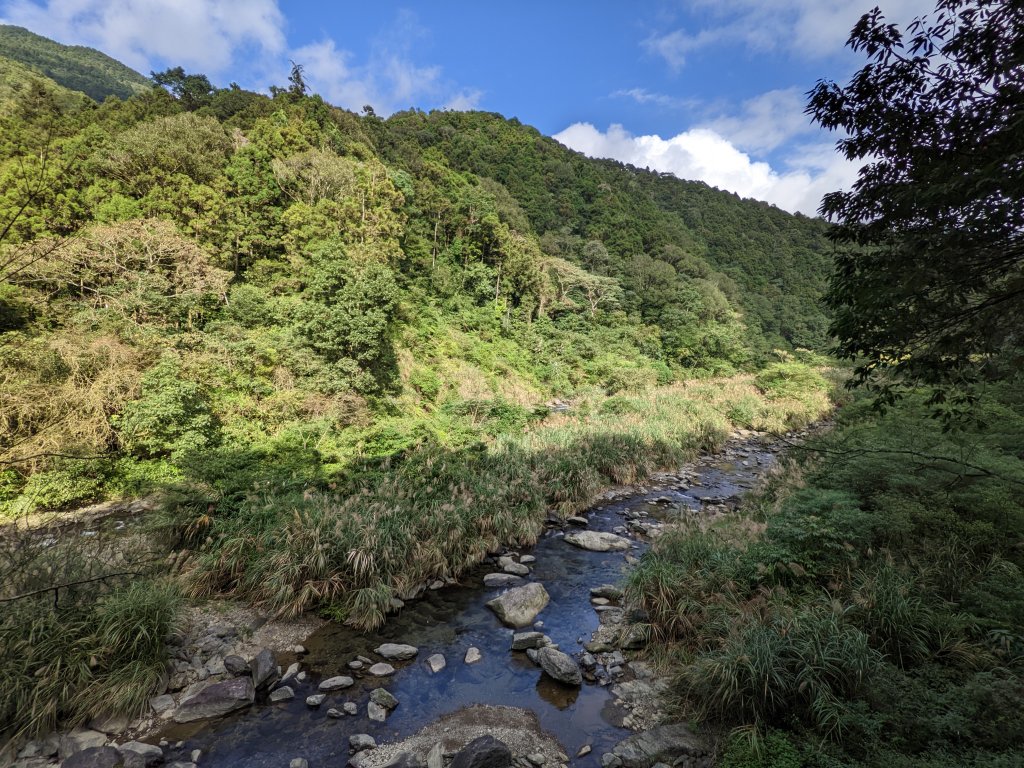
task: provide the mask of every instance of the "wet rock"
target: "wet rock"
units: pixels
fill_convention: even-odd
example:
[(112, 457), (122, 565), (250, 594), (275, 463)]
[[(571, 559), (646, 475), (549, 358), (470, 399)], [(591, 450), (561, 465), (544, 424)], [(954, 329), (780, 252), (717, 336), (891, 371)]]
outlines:
[(485, 604), (494, 611), (502, 622), (509, 626), (518, 628), (530, 625), (536, 617), (547, 605), (550, 598), (542, 584), (535, 582), (511, 589)]
[(530, 571), (528, 566), (513, 562), (511, 562), (503, 566), (503, 571), (504, 573), (522, 577), (529, 575)]
[(445, 581), (441, 579), (437, 579), (430, 583), (429, 588), (432, 592), (440, 589), (446, 585)]
[(161, 763), (164, 759), (163, 750), (158, 746), (136, 741), (131, 741), (117, 747), (124, 764), (125, 768), (144, 768)]
[(122, 768), (125, 764), (118, 750), (112, 747), (104, 746), (93, 746), (78, 751), (66, 758), (61, 764), (63, 768)]
[(673, 766), (682, 758), (704, 758), (710, 755), (708, 747), (704, 741), (692, 733), (685, 724), (672, 724), (658, 726), (648, 731), (633, 735), (618, 743), (611, 752), (620, 759), (623, 768), (650, 768), (656, 763), (662, 762)]
[(606, 606), (610, 603), (609, 599), (600, 597), (591, 597), (591, 603), (595, 606)]
[(443, 654), (438, 653), (431, 656), (427, 659), (427, 664), (432, 673), (437, 673), (443, 670), (446, 666), (446, 660)]
[(358, 752), (350, 756), (346, 764), (347, 768), (363, 768), (369, 763), (364, 752)]
[(536, 562), (536, 557), (532, 555), (523, 555), (519, 557), (519, 562), (523, 564), (531, 564)]
[(473, 664), (478, 662), (482, 659), (482, 655), (479, 649), (475, 647), (470, 647), (467, 651), (464, 659), (464, 663), (469, 664)]
[(373, 749), (377, 746), (374, 738), (368, 734), (361, 733), (349, 736), (349, 742), (350, 750), (354, 752), (359, 752), (368, 749)]
[(542, 647), (550, 644), (550, 638), (540, 632), (533, 631), (527, 632), (520, 632), (513, 635), (511, 650), (516, 651)]
[(102, 747), (107, 741), (106, 735), (97, 731), (80, 728), (61, 735), (59, 742), (58, 754), (62, 760), (85, 749)]
[(593, 669), (597, 665), (597, 661), (595, 657), (589, 652), (585, 652), (580, 658), (580, 662), (583, 667), (587, 669)]
[(300, 664), (297, 662), (293, 662), (287, 669), (280, 679), (282, 683), (286, 682), (291, 679), (297, 675), (300, 669)]
[(186, 693), (182, 698), (174, 714), (174, 720), (179, 723), (183, 723), (220, 716), (229, 712), (251, 705), (255, 697), (255, 690), (252, 680), (248, 677), (240, 677), (225, 681), (210, 683)]
[(322, 694), (317, 694), (308, 696), (305, 701), (306, 705), (312, 708), (315, 708), (320, 706), (326, 698), (326, 694), (320, 693)]
[(455, 755), (450, 768), (507, 768), (511, 765), (512, 759), (511, 751), (505, 744), (492, 736), (485, 735), (471, 741)]
[(648, 641), (648, 629), (647, 625), (641, 624), (632, 624), (625, 629), (620, 635), (618, 641), (619, 647), (623, 649), (639, 649), (645, 647)]
[(198, 763), (203, 754), (201, 749), (193, 749), (190, 754), (190, 760), (194, 763)]
[(375, 649), (375, 653), (389, 660), (407, 660), (416, 656), (420, 650), (417, 647), (407, 644), (386, 643), (379, 646)]
[(567, 534), (564, 538), (566, 542), (583, 549), (596, 552), (623, 551), (630, 549), (631, 545), (629, 540), (611, 533), (589, 530)]
[(342, 706), (344, 713), (350, 715), (355, 715), (358, 713), (358, 709), (357, 705), (353, 702), (345, 702)]
[(588, 744), (582, 746), (577, 753), (576, 757), (581, 757), (587, 755), (592, 751), (592, 747)]
[(392, 675), (396, 671), (392, 665), (382, 662), (378, 662), (369, 667), (368, 672), (372, 675), (378, 677), (383, 677)]
[(387, 710), (394, 710), (399, 704), (398, 699), (392, 694), (384, 688), (376, 688), (371, 693), (368, 699)]
[(537, 649), (533, 648), (529, 648), (525, 652), (529, 660), (537, 665), (539, 662), (538, 657), (538, 653)]
[(289, 763), (289, 768), (308, 768), (308, 760), (301, 758), (293, 758)]
[(270, 693), (269, 698), (270, 703), (278, 703), (291, 700), (295, 697), (295, 691), (289, 686), (285, 685), (275, 689)]
[(371, 701), (367, 703), (367, 715), (370, 720), (377, 722), (385, 722), (388, 715), (388, 710), (375, 702)]
[(344, 689), (350, 687), (354, 684), (353, 678), (348, 676), (335, 676), (322, 681), (318, 687), (321, 692), (329, 692)]
[(588, 526), (588, 521), (585, 517), (579, 516), (571, 516), (566, 519), (566, 522), (575, 525), (584, 527)]
[(582, 675), (578, 666), (570, 656), (562, 652), (549, 647), (538, 649), (537, 656), (538, 662), (545, 673), (557, 681), (567, 685), (578, 686), (582, 684)]
[(505, 573), (492, 573), (484, 576), (483, 580), (485, 587), (492, 588), (496, 588), (519, 585), (523, 583), (523, 579), (516, 575)]
[(335, 708), (329, 708), (327, 711), (327, 717), (334, 719), (340, 719), (344, 717), (346, 713), (342, 711)]
[(264, 648), (256, 655), (250, 663), (253, 684), (257, 690), (269, 687), (272, 683), (276, 681), (279, 675), (275, 655), (270, 649)]
[(359, 670), (364, 667), (364, 663), (361, 660), (357, 659), (355, 660), (349, 661), (347, 665), (350, 669), (355, 670)]

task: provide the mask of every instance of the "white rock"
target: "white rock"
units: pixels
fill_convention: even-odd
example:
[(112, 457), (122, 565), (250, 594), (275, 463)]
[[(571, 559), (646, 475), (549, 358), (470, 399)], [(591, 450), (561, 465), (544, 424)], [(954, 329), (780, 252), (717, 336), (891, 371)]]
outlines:
[(350, 687), (354, 684), (353, 678), (346, 676), (335, 676), (321, 682), (318, 690), (328, 692), (338, 690)]
[(427, 663), (430, 669), (433, 673), (438, 673), (446, 667), (446, 659), (442, 654), (438, 653), (431, 656), (427, 659)]
[(482, 659), (482, 655), (479, 649), (475, 647), (470, 647), (466, 653), (464, 661), (467, 664), (473, 664), (478, 662)]

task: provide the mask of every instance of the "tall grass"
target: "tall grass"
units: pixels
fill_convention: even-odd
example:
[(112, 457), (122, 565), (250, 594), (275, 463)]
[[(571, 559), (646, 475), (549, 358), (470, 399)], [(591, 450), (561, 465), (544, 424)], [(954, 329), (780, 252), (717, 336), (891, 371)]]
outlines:
[(429, 579), (460, 574), (503, 546), (535, 543), (549, 509), (566, 516), (590, 506), (608, 485), (641, 482), (657, 470), (678, 466), (699, 452), (719, 449), (736, 425), (727, 418), (730, 404), (740, 397), (757, 400), (762, 417), (755, 426), (802, 425), (826, 413), (829, 399), (771, 401), (756, 388), (751, 376), (681, 385), (610, 398), (596, 393), (578, 399), (571, 415), (554, 416), (520, 434), (500, 434), (494, 441), (457, 450), (424, 444), (401, 458), (352, 475), (337, 491), (265, 492), (210, 514), (208, 504), (190, 506), (179, 501), (170, 516), (172, 530), (198, 550), (186, 579), (190, 595), (231, 594), (247, 598), (285, 615), (315, 608), (363, 629), (380, 625), (393, 598), (403, 596)]

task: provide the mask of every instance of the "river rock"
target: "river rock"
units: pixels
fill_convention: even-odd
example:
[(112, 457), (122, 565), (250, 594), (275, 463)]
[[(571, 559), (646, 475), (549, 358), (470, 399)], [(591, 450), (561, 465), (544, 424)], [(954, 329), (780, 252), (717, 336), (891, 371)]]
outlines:
[(334, 719), (340, 719), (344, 717), (346, 713), (342, 711), (335, 708), (329, 708), (326, 713), (327, 717)]
[(106, 735), (100, 732), (88, 729), (78, 728), (60, 736), (58, 752), (60, 758), (64, 759), (76, 753), (89, 748), (96, 748), (104, 746), (107, 740)]
[(158, 746), (136, 741), (131, 741), (117, 747), (124, 764), (125, 768), (144, 768), (161, 763), (164, 759), (163, 750)]
[(248, 677), (240, 677), (218, 682), (208, 683), (199, 688), (186, 693), (182, 698), (174, 714), (174, 720), (180, 724), (219, 716), (252, 704), (255, 697), (255, 691), (252, 679)]
[(511, 751), (504, 743), (490, 735), (485, 735), (471, 741), (456, 754), (449, 768), (507, 768), (511, 765), (512, 759)]
[(582, 675), (575, 661), (567, 654), (549, 647), (539, 648), (537, 655), (537, 660), (545, 674), (562, 683), (568, 685), (578, 686), (582, 684)]
[(392, 694), (384, 688), (377, 688), (370, 693), (369, 700), (388, 710), (394, 710), (399, 704), (398, 699)]
[(293, 758), (289, 763), (289, 768), (308, 768), (308, 761), (303, 758)]
[(250, 668), (248, 663), (245, 659), (238, 655), (233, 654), (225, 657), (223, 661), (226, 671), (235, 676), (243, 675), (249, 672)]
[(518, 628), (530, 625), (536, 617), (547, 605), (550, 597), (542, 584), (535, 582), (511, 589), (485, 604), (494, 611), (502, 622), (509, 626)]
[(529, 567), (519, 563), (511, 562), (503, 566), (504, 573), (522, 577), (529, 575), (530, 571)]
[(300, 669), (300, 664), (297, 662), (293, 662), (287, 669), (284, 673), (281, 678), (281, 682), (284, 683), (288, 681), (294, 677), (298, 674)]
[(519, 557), (519, 562), (523, 564), (531, 564), (536, 562), (536, 557), (532, 555), (523, 555)]
[(623, 551), (630, 549), (631, 545), (629, 540), (617, 535), (606, 532), (588, 530), (566, 534), (564, 540), (573, 545), (586, 550), (598, 552)]
[(464, 659), (464, 663), (469, 664), (473, 664), (478, 662), (482, 659), (482, 655), (479, 649), (475, 647), (470, 647), (467, 651)]
[(358, 705), (354, 702), (349, 701), (343, 703), (342, 708), (344, 712), (349, 715), (356, 715), (358, 712)]
[(612, 753), (619, 758), (624, 768), (649, 768), (659, 762), (674, 765), (681, 757), (704, 758), (710, 755), (707, 744), (691, 732), (685, 724), (671, 724), (658, 726), (648, 731), (632, 735), (620, 742), (613, 748)]
[(275, 689), (270, 694), (268, 698), (271, 703), (277, 703), (292, 700), (295, 696), (295, 691), (289, 686), (285, 685)]
[(367, 715), (370, 720), (377, 722), (385, 722), (389, 711), (382, 706), (373, 701), (369, 701), (367, 705)]
[(353, 678), (348, 676), (337, 676), (327, 679), (321, 682), (318, 687), (321, 692), (329, 692), (339, 690), (350, 687), (354, 684)]
[(312, 708), (315, 708), (320, 706), (326, 698), (326, 694), (322, 693), (308, 696), (305, 701), (306, 705)]
[(532, 648), (539, 648), (550, 644), (550, 639), (541, 632), (535, 631), (514, 633), (512, 641), (511, 650), (515, 651), (526, 650)]
[(523, 583), (522, 577), (507, 573), (491, 573), (485, 575), (483, 579), (485, 587), (492, 588), (497, 588), (519, 585)]
[(424, 764), (418, 759), (414, 753), (406, 751), (400, 753), (388, 763), (384, 768), (423, 768)]
[(150, 707), (155, 714), (159, 715), (163, 715), (173, 710), (175, 704), (173, 696), (165, 694), (150, 698), (149, 703)]
[(393, 660), (407, 660), (415, 657), (418, 653), (419, 649), (414, 646), (406, 644), (386, 643), (378, 646), (374, 652), (386, 659)]
[(93, 746), (78, 751), (66, 758), (60, 765), (64, 768), (122, 768), (125, 764), (118, 750), (112, 747), (104, 746)]
[(392, 675), (395, 671), (394, 667), (388, 663), (378, 662), (369, 667), (368, 672), (372, 675), (378, 677), (383, 677)]
[(434, 744), (427, 756), (426, 764), (427, 768), (444, 768), (444, 747), (443, 743), (439, 742)]
[(274, 654), (270, 649), (264, 648), (256, 655), (250, 663), (253, 684), (257, 690), (268, 687), (276, 681), (279, 676), (277, 664)]
[(359, 752), (368, 749), (373, 749), (377, 746), (374, 737), (364, 733), (350, 735), (349, 740), (350, 751)]
[(432, 673), (437, 673), (443, 670), (446, 666), (446, 661), (445, 656), (439, 653), (431, 656), (427, 659), (427, 664)]

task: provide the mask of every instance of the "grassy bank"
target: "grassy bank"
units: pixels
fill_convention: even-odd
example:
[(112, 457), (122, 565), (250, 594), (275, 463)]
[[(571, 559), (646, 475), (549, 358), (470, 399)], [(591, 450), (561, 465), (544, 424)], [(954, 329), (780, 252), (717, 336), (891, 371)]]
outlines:
[(775, 430), (803, 424), (822, 416), (830, 406), (827, 381), (808, 365), (782, 362), (757, 375), (682, 384), (612, 398), (596, 393), (578, 399), (569, 414), (552, 416), (520, 432), (508, 432), (455, 450), (426, 442), (398, 459), (362, 464), (332, 489), (268, 489), (238, 497), (227, 497), (212, 486), (187, 488), (170, 506), (170, 524), (181, 545), (197, 550), (187, 576), (189, 592), (196, 597), (230, 593), (284, 614), (314, 609), (364, 628), (380, 625), (390, 602), (434, 577), (455, 576), (503, 546), (535, 543), (550, 507), (565, 515), (586, 508), (608, 485), (643, 481), (652, 471), (678, 465), (701, 451), (718, 449), (736, 426)]
[(681, 528), (662, 538), (631, 577), (629, 596), (650, 613), (653, 631), (670, 644), (677, 714), (725, 728), (724, 766), (1010, 766), (1024, 761), (1024, 574), (1024, 400), (1018, 383), (989, 390), (976, 413), (981, 422), (944, 431), (921, 401), (912, 398), (882, 417), (860, 403), (844, 409), (837, 431), (817, 442), (740, 515), (710, 527)]

